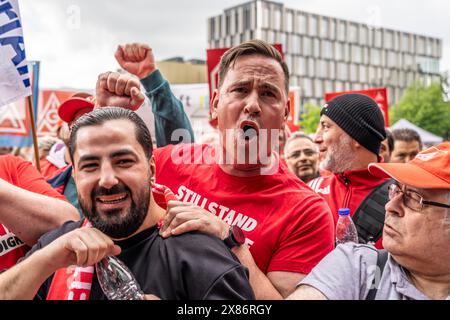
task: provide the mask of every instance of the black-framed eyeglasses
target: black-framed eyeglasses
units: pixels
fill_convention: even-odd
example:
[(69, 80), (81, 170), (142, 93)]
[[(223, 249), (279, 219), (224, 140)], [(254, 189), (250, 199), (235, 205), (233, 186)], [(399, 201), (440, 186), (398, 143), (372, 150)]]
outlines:
[(402, 200), (404, 205), (412, 210), (417, 211), (422, 211), (424, 205), (428, 205), (440, 207), (445, 208), (450, 208), (450, 204), (445, 204), (437, 202), (430, 201), (424, 200), (422, 196), (418, 193), (412, 190), (406, 189), (406, 186), (401, 187), (396, 183), (394, 183), (389, 186), (389, 199), (391, 200), (396, 197), (400, 194), (402, 195)]

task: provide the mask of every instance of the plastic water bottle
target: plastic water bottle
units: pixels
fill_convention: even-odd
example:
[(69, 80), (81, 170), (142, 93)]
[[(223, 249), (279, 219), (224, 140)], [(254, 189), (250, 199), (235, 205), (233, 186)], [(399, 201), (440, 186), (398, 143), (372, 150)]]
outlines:
[(358, 243), (358, 236), (356, 228), (350, 216), (350, 211), (348, 208), (344, 208), (338, 210), (339, 217), (336, 228), (336, 245), (344, 243), (351, 242)]
[(144, 294), (132, 273), (124, 263), (114, 256), (107, 256), (95, 265), (97, 277), (101, 288), (104, 293), (109, 300), (144, 300)]

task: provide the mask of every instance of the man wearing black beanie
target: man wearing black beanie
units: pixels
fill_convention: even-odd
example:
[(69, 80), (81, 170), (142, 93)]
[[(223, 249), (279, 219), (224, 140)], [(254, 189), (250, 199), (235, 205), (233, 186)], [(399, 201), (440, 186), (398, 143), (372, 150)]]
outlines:
[[(349, 208), (353, 216), (365, 199), (375, 189), (387, 180), (370, 175), (368, 168), (369, 163), (380, 161), (379, 153), (381, 143), (386, 137), (383, 114), (375, 101), (367, 96), (359, 94), (345, 94), (335, 98), (323, 107), (315, 141), (319, 146), (321, 157), (320, 169), (330, 172), (329, 176), (319, 177), (308, 183), (311, 188), (325, 198), (331, 209), (336, 225), (338, 218), (338, 209), (343, 208)], [(369, 218), (368, 234), (362, 234), (358, 228), (360, 242), (376, 241), (377, 247), (381, 247), (381, 233), (384, 216), (384, 209), (382, 213), (373, 219)], [(359, 220), (370, 210), (361, 207), (357, 215)], [(381, 196), (381, 202), (387, 199), (387, 193), (385, 199)], [(378, 225), (374, 220), (379, 220)]]

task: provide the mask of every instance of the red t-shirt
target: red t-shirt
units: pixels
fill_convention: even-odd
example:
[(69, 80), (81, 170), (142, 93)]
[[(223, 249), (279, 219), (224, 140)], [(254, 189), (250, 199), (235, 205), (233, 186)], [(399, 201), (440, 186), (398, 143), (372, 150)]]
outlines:
[[(276, 271), (283, 271), (303, 273), (309, 273), (315, 265), (334, 248), (334, 230), (332, 217), (326, 202), (292, 174), (282, 162), (274, 174), (251, 177), (238, 177), (227, 174), (215, 163), (206, 163), (199, 157), (203, 154), (211, 154), (212, 147), (208, 145), (183, 144), (175, 146), (171, 145), (154, 151), (156, 163), (156, 182), (168, 186), (181, 201), (194, 203), (219, 217), (231, 225), (237, 225), (241, 227), (246, 237), (246, 241), (258, 267), (265, 273)], [(183, 164), (178, 163), (182, 157)]]
[[(348, 171), (340, 174), (333, 174), (323, 177), (319, 177), (309, 182), (308, 185), (316, 192), (324, 198), (330, 207), (333, 215), (334, 223), (336, 226), (339, 215), (338, 210), (342, 208), (350, 208), (350, 214), (353, 215), (361, 203), (372, 190), (379, 185), (388, 179), (376, 177), (370, 174), (367, 168), (359, 170)], [(376, 248), (382, 248), (382, 239), (380, 238), (376, 243)]]
[[(33, 192), (60, 199), (65, 200), (65, 196), (61, 195), (51, 187), (33, 165), (29, 162), (21, 158), (10, 155), (0, 156), (0, 178), (16, 186), (27, 190)], [(2, 224), (0, 224), (0, 270), (9, 268), (15, 264), (19, 258), (25, 255), (29, 248), (9, 230)], [(3, 207), (1, 210), (6, 210)]]
[[(45, 158), (40, 160), (41, 172), (41, 173), (45, 180), (49, 180), (50, 179), (56, 175), (56, 173), (61, 171), (61, 169), (56, 166), (52, 163), (46, 159)], [(66, 167), (62, 168), (65, 169)]]

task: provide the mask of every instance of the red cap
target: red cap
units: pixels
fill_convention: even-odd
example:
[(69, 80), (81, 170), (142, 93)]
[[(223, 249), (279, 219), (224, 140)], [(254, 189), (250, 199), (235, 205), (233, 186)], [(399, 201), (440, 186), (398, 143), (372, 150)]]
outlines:
[(450, 189), (450, 142), (445, 142), (427, 149), (419, 153), (414, 159), (407, 163), (371, 163), (369, 166), (370, 173), (376, 176), (383, 177), (391, 177), (403, 184), (413, 187), (423, 189)]
[(87, 93), (80, 92), (75, 94), (61, 104), (58, 110), (58, 114), (61, 119), (66, 122), (69, 123), (75, 120), (80, 117), (80, 116), (93, 110), (95, 105), (95, 97)]

